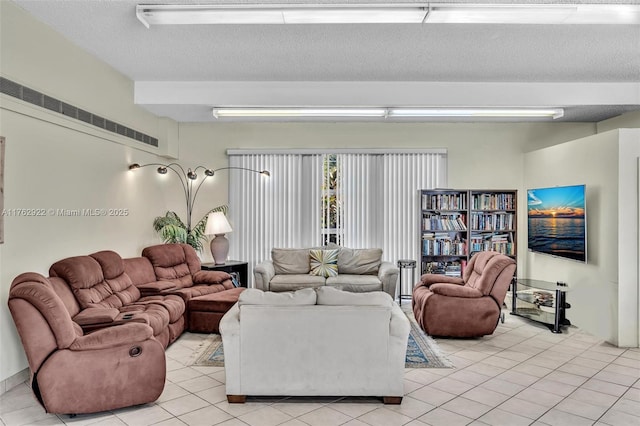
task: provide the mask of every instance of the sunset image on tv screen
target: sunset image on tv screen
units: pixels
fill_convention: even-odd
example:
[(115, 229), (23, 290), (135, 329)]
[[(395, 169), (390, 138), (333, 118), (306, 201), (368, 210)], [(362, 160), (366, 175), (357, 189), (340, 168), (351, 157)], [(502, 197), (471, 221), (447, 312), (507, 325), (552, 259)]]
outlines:
[(531, 189), (527, 191), (528, 217), (528, 246), (529, 250), (586, 262), (585, 185), (578, 185), (549, 188)]

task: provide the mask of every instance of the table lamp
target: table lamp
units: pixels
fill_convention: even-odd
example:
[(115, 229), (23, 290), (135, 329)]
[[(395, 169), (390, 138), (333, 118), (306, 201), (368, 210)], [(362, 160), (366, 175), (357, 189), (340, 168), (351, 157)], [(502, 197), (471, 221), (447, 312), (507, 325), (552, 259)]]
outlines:
[(211, 239), (210, 247), (212, 255), (216, 264), (224, 264), (226, 261), (229, 249), (229, 242), (224, 235), (225, 234), (233, 231), (224, 213), (220, 212), (213, 212), (208, 215), (205, 231), (205, 235), (215, 235), (215, 238)]

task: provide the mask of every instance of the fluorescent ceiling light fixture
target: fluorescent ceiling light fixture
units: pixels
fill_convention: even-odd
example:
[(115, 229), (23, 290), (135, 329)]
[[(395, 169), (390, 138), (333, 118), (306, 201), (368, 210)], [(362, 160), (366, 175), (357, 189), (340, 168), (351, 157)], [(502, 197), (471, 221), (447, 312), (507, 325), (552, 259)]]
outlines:
[(496, 24), (623, 24), (640, 25), (640, 5), (602, 4), (460, 4), (437, 3), (390, 3), (386, 4), (290, 4), (286, 5), (272, 4), (141, 4), (136, 6), (136, 16), (148, 28), (152, 25), (234, 24), (338, 24), (361, 23), (469, 23)]
[(505, 118), (551, 118), (556, 119), (564, 116), (564, 110), (560, 108), (425, 108), (311, 108), (299, 107), (277, 108), (261, 107), (259, 108), (213, 108), (213, 116), (217, 118), (286, 118), (341, 117), (415, 118), (426, 117), (475, 117), (480, 118), (484, 117)]
[(640, 5), (594, 4), (587, 5), (555, 4), (513, 4), (509, 5), (499, 4), (431, 4), (428, 16), (426, 19), (426, 23), (446, 23), (453, 24), (466, 23), (489, 24), (621, 24), (640, 25)]
[(385, 108), (213, 108), (213, 116), (217, 118), (228, 117), (271, 117), (275, 118), (282, 117), (384, 117), (387, 111)]
[(356, 23), (422, 23), (428, 14), (428, 4), (375, 4), (374, 5), (360, 4), (303, 4), (289, 5), (267, 4), (243, 4), (227, 5), (205, 4), (190, 4), (172, 5), (168, 4), (154, 5), (136, 5), (136, 16), (147, 28), (152, 25), (225, 24), (333, 24)]
[(476, 117), (529, 118), (551, 118), (555, 119), (560, 118), (565, 114), (563, 108), (461, 108), (394, 108), (388, 110), (388, 117)]

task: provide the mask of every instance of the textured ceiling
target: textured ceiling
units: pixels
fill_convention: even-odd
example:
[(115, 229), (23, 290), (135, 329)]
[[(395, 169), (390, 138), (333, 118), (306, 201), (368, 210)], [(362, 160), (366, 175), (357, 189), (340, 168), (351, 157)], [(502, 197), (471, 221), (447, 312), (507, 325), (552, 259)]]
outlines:
[[(13, 0), (35, 17), (54, 28), (74, 43), (95, 55), (135, 81), (291, 81), (488, 82), (589, 82), (613, 82), (640, 83), (640, 25), (459, 25), (443, 24), (415, 25), (380, 24), (356, 25), (218, 25), (145, 27), (134, 17), (137, 3), (190, 3), (186, 1), (105, 1), (73, 0), (61, 1)], [(621, 110), (608, 106), (595, 116), (591, 105), (589, 116), (574, 115), (573, 120), (592, 120)], [(199, 120), (174, 106), (175, 114), (171, 114), (171, 106), (162, 106), (163, 113), (188, 121)], [(635, 1), (590, 1), (590, 3), (640, 3)], [(626, 110), (638, 108), (627, 105), (620, 107)], [(501, 3), (532, 3), (502, 1)], [(217, 3), (202, 1), (192, 3)]]

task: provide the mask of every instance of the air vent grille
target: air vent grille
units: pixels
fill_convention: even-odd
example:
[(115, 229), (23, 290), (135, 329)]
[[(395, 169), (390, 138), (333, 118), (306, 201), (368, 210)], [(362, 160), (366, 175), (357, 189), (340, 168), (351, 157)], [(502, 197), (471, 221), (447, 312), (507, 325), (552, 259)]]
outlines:
[(72, 118), (79, 120), (110, 132), (115, 133), (152, 146), (158, 147), (158, 139), (107, 119), (56, 99), (2, 77), (0, 77), (0, 93), (8, 95)]

